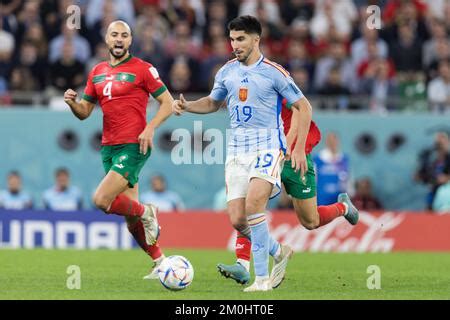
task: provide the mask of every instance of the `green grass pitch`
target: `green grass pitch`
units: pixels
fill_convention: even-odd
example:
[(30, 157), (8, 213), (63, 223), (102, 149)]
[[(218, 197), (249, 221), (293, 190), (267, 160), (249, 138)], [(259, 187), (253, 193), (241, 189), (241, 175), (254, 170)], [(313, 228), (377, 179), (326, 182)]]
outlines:
[[(223, 250), (166, 250), (166, 255), (179, 254), (188, 258), (194, 266), (195, 274), (193, 283), (184, 291), (172, 292), (165, 289), (158, 280), (148, 281), (142, 279), (151, 266), (150, 259), (140, 250), (120, 251), (98, 250), (92, 251), (62, 250), (0, 250), (0, 299), (184, 299), (223, 299), (227, 300), (264, 299), (283, 299), (287, 300), (308, 299), (450, 299), (450, 253), (400, 253), (378, 254), (295, 253), (289, 264), (286, 279), (279, 288), (270, 292), (256, 293), (242, 293), (243, 287), (232, 280), (223, 278), (216, 270), (216, 263), (221, 262), (230, 263), (234, 262), (234, 253)], [(69, 265), (78, 265), (81, 271), (81, 290), (67, 290), (66, 281), (69, 276), (66, 272)], [(369, 265), (378, 265), (381, 271), (381, 289), (368, 290), (367, 279), (372, 275), (366, 272)]]

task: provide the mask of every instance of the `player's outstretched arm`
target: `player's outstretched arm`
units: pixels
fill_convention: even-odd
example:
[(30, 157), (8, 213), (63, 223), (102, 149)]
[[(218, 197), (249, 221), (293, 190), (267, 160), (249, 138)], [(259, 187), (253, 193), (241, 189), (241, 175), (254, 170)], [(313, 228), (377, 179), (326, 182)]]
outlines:
[(217, 101), (213, 100), (210, 96), (204, 97), (194, 101), (189, 101), (185, 100), (183, 94), (180, 94), (180, 99), (173, 102), (172, 107), (173, 112), (177, 115), (181, 115), (182, 113), (187, 112), (199, 114), (204, 114), (216, 112), (220, 108), (224, 101)]
[(172, 113), (172, 106), (174, 99), (167, 89), (166, 91), (159, 95), (156, 99), (160, 104), (159, 110), (151, 121), (147, 125), (138, 137), (138, 139), (140, 146), (140, 151), (142, 154), (146, 154), (149, 148), (153, 148), (153, 142), (154, 130), (160, 126)]
[(81, 120), (83, 120), (89, 117), (91, 113), (95, 106), (96, 105), (92, 103), (83, 99), (79, 102), (76, 101), (77, 96), (77, 92), (71, 89), (69, 89), (65, 91), (64, 96), (64, 101), (70, 106), (71, 110), (76, 117)]
[[(306, 141), (309, 130), (312, 117), (312, 108), (309, 102), (306, 97), (303, 97), (291, 105), (292, 107), (298, 110), (297, 127), (297, 141), (294, 149), (291, 154), (292, 166), (296, 171), (300, 170), (303, 177), (307, 170), (307, 164), (305, 150)], [(290, 124), (295, 126), (293, 123)]]

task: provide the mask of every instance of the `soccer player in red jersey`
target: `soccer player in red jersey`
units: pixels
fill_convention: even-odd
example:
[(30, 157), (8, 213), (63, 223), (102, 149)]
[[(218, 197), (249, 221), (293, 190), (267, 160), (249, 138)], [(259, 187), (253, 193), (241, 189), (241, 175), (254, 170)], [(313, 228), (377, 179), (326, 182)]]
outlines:
[[(290, 150), (293, 150), (298, 138), (298, 127), (300, 114), (298, 110), (287, 105), (286, 99), (283, 98), (281, 116), (282, 118), (288, 147), (286, 159), (281, 175), (281, 179), (285, 187), (287, 193), (292, 196), (293, 204), (298, 218), (300, 222), (306, 229), (311, 230), (315, 229), (327, 224), (338, 217), (343, 216), (353, 225), (357, 223), (359, 215), (358, 210), (354, 207), (346, 193), (339, 194), (338, 202), (325, 206), (317, 206), (315, 174), (313, 163), (310, 154), (315, 146), (320, 142), (321, 136), (320, 132), (315, 122), (311, 120), (305, 143), (305, 150), (308, 167), (307, 172), (302, 176), (300, 172), (295, 172), (289, 159)], [(244, 284), (248, 282), (250, 278), (249, 268), (251, 247), (250, 232), (249, 227), (243, 228), (241, 226), (238, 230), (235, 249), (237, 260), (236, 264), (232, 265), (219, 264), (218, 267), (220, 273), (226, 277), (230, 277), (239, 283)], [(279, 250), (287, 252), (282, 252), (281, 256), (292, 255), (292, 249), (287, 246), (281, 245)], [(274, 268), (274, 273), (278, 270), (284, 270), (282, 266), (278, 268)], [(270, 277), (277, 280), (277, 275), (275, 274)], [(277, 287), (279, 283), (272, 284)], [(283, 273), (280, 277), (284, 277)]]
[[(141, 204), (138, 199), (138, 179), (139, 173), (150, 155), (153, 144), (154, 131), (171, 115), (173, 98), (160, 78), (156, 69), (151, 64), (132, 56), (129, 51), (132, 40), (131, 28), (124, 22), (119, 20), (111, 23), (108, 28), (105, 37), (105, 42), (109, 49), (110, 59), (96, 65), (89, 74), (84, 92), (80, 102), (76, 102), (77, 94), (73, 89), (68, 89), (64, 95), (65, 102), (69, 105), (74, 115), (81, 120), (88, 118), (98, 101), (103, 113), (103, 129), (101, 155), (106, 175), (97, 187), (93, 199), (95, 206), (108, 214), (115, 214), (124, 216), (130, 232), (141, 247), (154, 261), (155, 265), (152, 272), (144, 278), (153, 279), (157, 277), (156, 268), (164, 257), (157, 241), (160, 231), (156, 215), (157, 208), (152, 205)], [(146, 110), (150, 93), (160, 104), (160, 108), (154, 118), (147, 125), (146, 116)]]

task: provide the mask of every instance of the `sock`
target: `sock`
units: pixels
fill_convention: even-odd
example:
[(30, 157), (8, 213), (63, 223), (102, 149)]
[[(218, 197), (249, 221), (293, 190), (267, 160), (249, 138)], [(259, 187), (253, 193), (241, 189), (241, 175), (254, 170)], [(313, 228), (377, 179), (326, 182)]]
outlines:
[(107, 213), (112, 213), (124, 216), (142, 216), (145, 210), (144, 206), (138, 202), (133, 200), (122, 194), (120, 194), (115, 198), (110, 207)]
[[(237, 258), (237, 262), (238, 262), (245, 266), (247, 265), (249, 266), (250, 257), (251, 249), (251, 243), (250, 239), (243, 235), (242, 233), (238, 232), (238, 235), (236, 240), (235, 253)], [(244, 263), (241, 261), (246, 261), (249, 263)], [(246, 268), (248, 270), (249, 268), (250, 267)], [(249, 227), (249, 230), (251, 233), (250, 229)]]
[(276, 259), (279, 255), (281, 251), (281, 247), (279, 242), (274, 239), (273, 238), (273, 237), (269, 235), (269, 254)]
[(269, 232), (267, 222), (265, 217), (265, 213), (257, 213), (257, 214), (248, 215), (247, 219), (249, 223), (251, 230), (252, 248), (254, 263), (255, 276), (260, 277), (265, 277), (269, 275), (268, 264), (269, 266)]
[(333, 203), (335, 204), (324, 206), (320, 206), (318, 207), (318, 211), (320, 219), (320, 222), (319, 227), (327, 224), (336, 218), (345, 214), (347, 209), (346, 208), (343, 203)]
[(163, 255), (160, 247), (157, 241), (154, 245), (148, 245), (146, 242), (144, 229), (142, 223), (139, 219), (136, 223), (132, 224), (128, 224), (128, 229), (129, 231), (133, 236), (136, 241), (139, 245), (153, 260), (157, 260), (157, 259), (162, 257)]

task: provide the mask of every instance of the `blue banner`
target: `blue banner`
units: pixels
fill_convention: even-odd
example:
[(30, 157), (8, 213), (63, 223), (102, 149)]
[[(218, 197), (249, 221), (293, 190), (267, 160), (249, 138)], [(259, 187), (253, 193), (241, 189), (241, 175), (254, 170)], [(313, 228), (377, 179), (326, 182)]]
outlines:
[(79, 249), (97, 249), (101, 248), (112, 249), (129, 249), (137, 245), (129, 232), (124, 218), (116, 215), (107, 215), (99, 211), (88, 211), (66, 212), (42, 211), (32, 210), (18, 211), (0, 210), (0, 249), (5, 248), (23, 248), (30, 249), (35, 248), (58, 249), (66, 249), (70, 248)]

